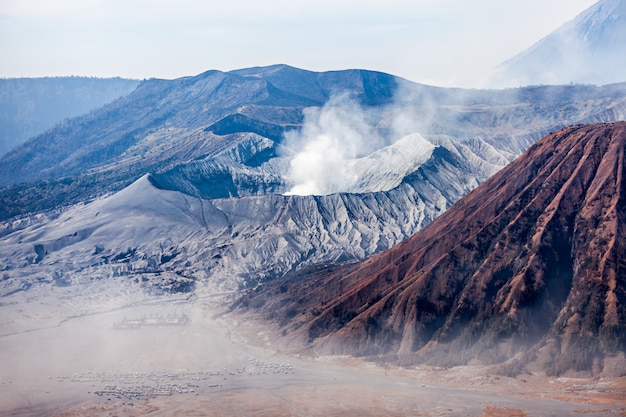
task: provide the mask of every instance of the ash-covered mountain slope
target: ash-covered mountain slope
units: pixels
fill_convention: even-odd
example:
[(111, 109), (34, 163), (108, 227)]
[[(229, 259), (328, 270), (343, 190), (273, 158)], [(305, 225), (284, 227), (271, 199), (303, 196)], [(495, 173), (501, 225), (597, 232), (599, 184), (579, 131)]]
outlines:
[(582, 83), (599, 85), (626, 81), (626, 75), (623, 69), (626, 64), (626, 0), (601, 0), (541, 40), (527, 50), (500, 65), (485, 81), (485, 85), (498, 88), (525, 85)]
[(11, 223), (10, 229), (4, 229), (0, 251), (3, 267), (2, 294), (6, 296), (34, 285), (77, 285), (103, 279), (115, 279), (130, 285), (138, 283), (149, 292), (186, 292), (201, 295), (235, 293), (243, 287), (284, 274), (297, 267), (324, 262), (339, 262), (360, 259), (393, 245), (425, 223), (422, 202), (414, 189), (402, 187), (392, 194), (378, 193), (364, 195), (348, 194), (324, 196), (289, 196), (275, 195), (206, 200), (171, 191), (161, 190), (151, 185), (149, 177), (144, 177), (117, 194), (84, 206), (73, 208), (57, 216)]
[[(113, 278), (153, 292), (200, 294), (232, 293), (310, 265), (358, 260), (391, 247), (416, 232), (533, 143), (543, 131), (569, 122), (623, 119), (626, 112), (626, 85), (599, 87), (564, 86), (495, 91), (444, 89), (418, 85), (385, 74), (362, 71), (315, 73), (284, 66), (276, 66), (223, 73), (215, 71), (174, 81), (152, 80), (141, 84), (134, 93), (85, 117), (75, 119), (27, 143), (2, 159), (3, 177), (29, 181), (1, 189), (0, 224), (1, 289), (5, 295), (34, 286), (49, 288)], [(320, 176), (333, 184), (318, 196), (298, 196), (291, 176), (297, 157), (319, 138), (334, 140), (333, 146), (351, 145), (360, 151), (345, 155)], [(309, 164), (305, 172), (320, 170)], [(340, 177), (351, 182), (332, 182)]]
[[(0, 262), (3, 266), (2, 294), (7, 295), (36, 286), (78, 285), (111, 278), (156, 293), (183, 292), (197, 295), (236, 294), (242, 289), (312, 265), (361, 260), (397, 244), (437, 217), (450, 205), (486, 179), (494, 166), (473, 154), (464, 145), (441, 141), (445, 146), (436, 146), (415, 134), (404, 138), (395, 144), (374, 153), (363, 161), (363, 182), (375, 182), (385, 176), (395, 164), (394, 154), (406, 157), (413, 155), (411, 147), (419, 147), (422, 160), (416, 159), (409, 175), (393, 179), (400, 184), (387, 191), (308, 196), (270, 194), (227, 197), (228, 193), (250, 181), (252, 167), (243, 165), (241, 170), (232, 172), (232, 181), (215, 181), (216, 175), (199, 176), (197, 167), (184, 165), (170, 173), (147, 175), (123, 190), (106, 198), (58, 212), (26, 217), (3, 224), (0, 240)], [(186, 190), (180, 178), (194, 179)], [(422, 148), (425, 141), (431, 146), (424, 153)], [(409, 145), (405, 152), (394, 147)], [(482, 156), (494, 151), (486, 149)]]
[[(35, 286), (81, 285), (105, 279), (114, 279), (131, 286), (136, 285), (152, 293), (183, 292), (198, 295), (236, 295), (242, 289), (310, 265), (325, 263), (353, 262), (393, 246), (414, 233), (446, 209), (449, 200), (456, 200), (476, 186), (477, 180), (460, 158), (437, 147), (430, 158), (393, 190), (371, 193), (346, 193), (321, 196), (267, 195), (207, 199), (161, 188), (154, 176), (146, 175), (125, 189), (108, 197), (53, 213), (27, 217), (4, 223), (0, 235), (0, 262), (3, 266), (0, 288), (4, 297)], [(436, 187), (454, 177), (455, 183), (439, 193)]]
[(626, 349), (626, 122), (572, 126), (547, 136), (408, 240), (362, 263), (309, 274), (296, 273), (263, 286), (244, 297), (239, 304), (262, 311), (291, 337), (320, 352), (361, 355), (381, 355), (406, 363), (425, 361), (442, 364), (462, 364), (477, 360), (486, 363), (507, 363), (501, 369), (511, 371), (533, 366), (552, 374), (576, 371), (624, 373), (623, 360)]
[(33, 136), (41, 133), (66, 119), (84, 114), (131, 92), (135, 89), (140, 81), (118, 78), (56, 77), (26, 78), (0, 79), (0, 156)]
[[(197, 76), (171, 80), (146, 80), (131, 94), (83, 117), (72, 119), (13, 150), (0, 160), (0, 212), (1, 220), (82, 202), (122, 189), (149, 172), (157, 185), (163, 188), (205, 198), (218, 198), (283, 193), (292, 189), (288, 177), (289, 161), (303, 141), (298, 135), (308, 123), (305, 116), (309, 109), (325, 108), (331, 97), (347, 95), (360, 109), (371, 128), (363, 142), (391, 145), (408, 135), (418, 133), (438, 148), (444, 148), (473, 166), (471, 175), (483, 179), (494, 173), (546, 133), (572, 123), (621, 120), (626, 112), (626, 84), (601, 87), (574, 86), (529, 88), (499, 91), (448, 89), (419, 85), (384, 73), (356, 70), (317, 73), (279, 65), (228, 72), (210, 71)], [(369, 192), (393, 188), (407, 172), (389, 174), (389, 183), (375, 178), (376, 186), (360, 181), (333, 192)], [(285, 135), (297, 138), (286, 144)]]

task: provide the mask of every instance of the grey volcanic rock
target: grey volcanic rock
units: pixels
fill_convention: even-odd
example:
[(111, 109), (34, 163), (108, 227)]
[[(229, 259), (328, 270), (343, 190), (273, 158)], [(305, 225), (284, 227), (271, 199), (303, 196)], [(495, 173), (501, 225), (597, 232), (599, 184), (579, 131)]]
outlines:
[(41, 284), (39, 276), (64, 277), (64, 282), (75, 285), (88, 283), (94, 280), (115, 278), (123, 280), (145, 282), (146, 290), (160, 292), (194, 291), (198, 294), (236, 293), (244, 287), (282, 275), (296, 268), (324, 262), (343, 262), (361, 259), (399, 242), (432, 219), (435, 214), (427, 210), (417, 191), (409, 185), (403, 185), (391, 193), (349, 194), (322, 196), (289, 196), (275, 195), (205, 200), (178, 192), (161, 190), (152, 186), (150, 177), (144, 177), (117, 194), (81, 207), (76, 207), (56, 216), (34, 220), (13, 222), (10, 229), (5, 229), (0, 254), (5, 276), (2, 285), (3, 295), (9, 294), (26, 286)]
[(362, 355), (383, 355), (404, 363), (420, 361), (449, 365), (480, 361), (487, 364), (507, 362), (500, 371), (511, 372), (530, 366), (557, 375), (567, 371), (612, 372), (608, 360), (626, 352), (626, 233), (625, 165), (626, 161), (626, 122), (573, 126), (548, 136), (464, 198), (414, 236), (391, 249), (358, 264), (310, 275), (293, 274), (262, 287), (243, 298), (240, 304), (262, 310), (291, 337), (299, 336), (308, 348), (312, 346), (322, 352)]
[[(280, 158), (273, 158), (260, 165), (249, 163), (272, 146), (273, 142), (254, 133), (238, 134), (238, 145), (225, 151), (214, 158), (188, 162), (161, 173), (146, 175), (125, 189), (108, 197), (61, 211), (18, 219), (4, 224), (0, 249), (0, 259), (4, 267), (3, 292), (8, 295), (26, 286), (42, 285), (40, 273), (54, 278), (62, 275), (64, 283), (83, 284), (96, 280), (116, 278), (144, 285), (149, 292), (189, 292), (208, 295), (228, 293), (235, 294), (242, 289), (281, 276), (290, 271), (321, 263), (333, 263), (359, 260), (399, 243), (443, 212), (448, 206), (488, 177), (497, 166), (475, 156), (467, 145), (451, 145), (443, 139), (421, 154), (425, 159), (389, 191), (335, 194), (323, 196), (291, 196), (267, 193), (268, 189), (282, 187)], [(368, 167), (375, 161), (384, 164), (393, 147), (374, 153), (363, 166)], [(408, 145), (427, 141), (415, 135), (406, 138)], [(374, 177), (363, 181), (377, 182), (376, 171), (364, 171)], [(395, 145), (405, 146), (404, 140)]]

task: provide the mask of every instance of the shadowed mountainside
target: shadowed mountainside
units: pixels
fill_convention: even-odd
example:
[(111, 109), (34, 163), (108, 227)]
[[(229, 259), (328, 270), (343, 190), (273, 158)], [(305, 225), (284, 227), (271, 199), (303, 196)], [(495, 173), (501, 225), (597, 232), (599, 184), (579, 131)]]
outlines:
[(58, 77), (47, 77), (45, 78), (30, 78), (0, 79), (0, 156), (29, 138), (51, 128), (65, 119), (86, 113), (130, 93), (141, 81), (118, 78)]
[[(260, 310), (287, 334), (319, 352), (338, 354), (379, 355), (405, 363), (420, 361), (449, 365), (467, 363), (477, 359), (484, 363), (505, 363), (510, 371), (533, 365), (553, 375), (573, 371), (609, 372), (611, 359), (626, 352), (626, 190), (625, 179), (626, 122), (568, 127), (544, 138), (516, 160), (458, 202), (420, 232), (395, 247), (358, 264), (308, 274), (297, 273), (268, 284), (245, 296), (239, 305)], [(614, 367), (613, 372), (625, 372)]]

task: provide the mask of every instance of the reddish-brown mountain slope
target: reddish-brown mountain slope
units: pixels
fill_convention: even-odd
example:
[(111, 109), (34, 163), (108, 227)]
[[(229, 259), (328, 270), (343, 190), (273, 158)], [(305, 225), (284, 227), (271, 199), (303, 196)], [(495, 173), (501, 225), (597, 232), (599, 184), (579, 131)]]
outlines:
[(426, 361), (449, 364), (467, 363), (475, 359), (485, 363), (500, 363), (515, 357), (516, 364), (533, 363), (552, 373), (579, 370), (602, 371), (606, 359), (626, 352), (626, 194), (625, 175), (626, 122), (568, 127), (544, 138), (511, 164), (472, 192), (413, 237), (388, 251), (356, 265), (308, 274), (295, 274), (248, 295), (242, 304), (260, 309), (279, 323), (285, 335), (303, 337), (308, 345), (324, 352), (363, 355), (383, 355), (403, 361)]

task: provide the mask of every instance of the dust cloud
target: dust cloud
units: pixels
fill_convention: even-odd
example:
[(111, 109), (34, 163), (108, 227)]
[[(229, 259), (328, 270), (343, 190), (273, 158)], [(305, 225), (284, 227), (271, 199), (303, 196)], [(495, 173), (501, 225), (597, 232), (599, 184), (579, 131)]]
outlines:
[[(574, 403), (583, 398), (561, 398), (568, 381), (536, 379), (531, 390), (525, 380), (494, 376), (484, 369), (468, 367), (444, 369), (423, 366), (408, 368), (381, 366), (357, 358), (305, 355), (297, 346), (284, 346), (269, 328), (250, 317), (227, 312), (214, 298), (161, 296), (108, 299), (104, 304), (66, 295), (59, 291), (53, 295), (34, 292), (27, 297), (23, 293), (5, 297), (0, 308), (0, 416), (140, 416), (210, 415), (231, 416), (396, 416), (479, 415), (486, 410), (518, 410), (534, 415), (577, 415), (576, 409), (619, 411), (619, 405)], [(614, 392), (606, 381), (594, 381), (590, 392), (602, 385), (603, 392)]]

